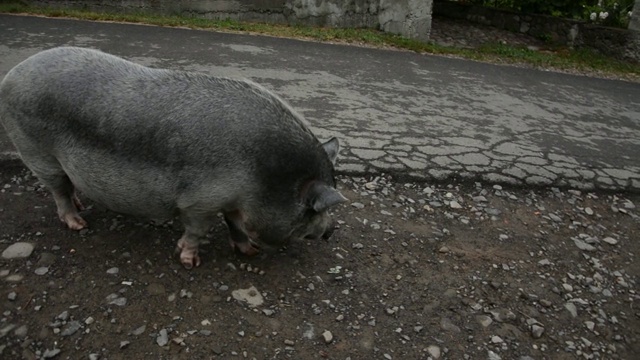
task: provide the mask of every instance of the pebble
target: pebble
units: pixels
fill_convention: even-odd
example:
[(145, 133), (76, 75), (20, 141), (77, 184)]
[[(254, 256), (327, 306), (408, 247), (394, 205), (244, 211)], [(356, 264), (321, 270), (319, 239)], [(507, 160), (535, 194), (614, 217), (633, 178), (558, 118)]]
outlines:
[(490, 316), (484, 315), (478, 315), (477, 314), (476, 319), (480, 325), (486, 328), (492, 324), (493, 322), (493, 321)]
[(58, 319), (64, 322), (64, 321), (68, 320), (69, 316), (69, 312), (65, 310), (63, 312), (56, 316), (56, 319)]
[(557, 215), (553, 213), (549, 213), (549, 218), (555, 222), (562, 222), (562, 218)]
[(60, 335), (63, 336), (70, 336), (76, 333), (81, 327), (81, 325), (79, 321), (70, 321), (66, 326), (61, 332)]
[(19, 274), (11, 274), (6, 277), (5, 280), (9, 282), (21, 282), (24, 277), (23, 275)]
[(453, 209), (461, 209), (462, 207), (457, 201), (453, 200), (451, 202), (450, 200), (449, 206)]
[(253, 286), (246, 289), (240, 289), (232, 291), (232, 297), (238, 301), (246, 303), (251, 307), (256, 307), (262, 305), (264, 301), (262, 294)]
[(325, 343), (328, 344), (332, 342), (333, 341), (333, 337), (332, 333), (328, 330), (327, 330), (323, 332), (322, 335), (323, 338)]
[(502, 343), (503, 341), (503, 339), (501, 337), (497, 336), (492, 336), (491, 338), (491, 342), (495, 344)]
[(492, 315), (495, 320), (499, 322), (503, 322), (516, 319), (516, 315), (511, 310), (505, 309), (494, 309), (489, 311)]
[(479, 195), (481, 196), (476, 196), (472, 197), (472, 200), (475, 202), (487, 202), (487, 198), (485, 196)]
[(112, 293), (106, 297), (106, 303), (110, 305), (122, 306), (126, 306), (127, 299), (123, 297), (121, 297), (117, 294), (116, 293)]
[(61, 351), (60, 349), (55, 348), (51, 350), (47, 349), (46, 349), (42, 356), (44, 358), (52, 358), (58, 355)]
[(543, 327), (536, 324), (535, 324), (531, 326), (531, 332), (533, 337), (537, 339), (541, 337), (545, 330)]
[(119, 269), (117, 267), (113, 267), (111, 268), (106, 271), (108, 275), (109, 274), (114, 275), (119, 273)]
[(501, 357), (493, 351), (489, 350), (488, 353), (488, 360), (501, 360)]
[(564, 306), (570, 313), (573, 318), (577, 317), (577, 309), (574, 303), (570, 302), (566, 302)]
[(544, 299), (542, 299), (541, 298), (540, 303), (542, 306), (547, 307), (547, 308), (552, 306), (552, 302), (551, 301)]
[(46, 275), (44, 274), (48, 273), (49, 269), (48, 267), (40, 267), (36, 269), (35, 269), (34, 273), (38, 275)]
[(135, 329), (131, 332), (132, 335), (137, 336), (141, 335), (142, 334), (146, 331), (146, 325), (143, 325)]
[(435, 345), (430, 345), (429, 347), (428, 345), (427, 351), (430, 355), (432, 357), (435, 359), (439, 359), (441, 355), (441, 348)]
[(54, 264), (55, 261), (57, 257), (56, 255), (51, 253), (46, 252), (42, 252), (37, 262), (38, 267), (39, 266), (48, 267)]
[(14, 335), (20, 338), (22, 338), (26, 336), (28, 331), (28, 329), (26, 325), (23, 325), (14, 330)]
[(122, 349), (128, 346), (130, 343), (129, 341), (123, 340), (125, 341), (120, 341), (120, 349)]
[(593, 215), (594, 213), (594, 212), (590, 207), (586, 207), (584, 210), (587, 215)]
[(440, 325), (443, 330), (458, 333), (462, 330), (459, 327), (452, 323), (451, 319), (446, 318), (442, 317), (444, 318), (441, 318)]
[(32, 253), (34, 249), (34, 245), (30, 243), (26, 242), (18, 242), (11, 245), (4, 250), (2, 254), (2, 258), (7, 259), (25, 258), (29, 257)]
[(168, 344), (169, 340), (167, 330), (163, 328), (163, 329), (160, 330), (156, 338), (156, 343), (160, 346), (162, 347)]
[(93, 317), (90, 316), (86, 318), (84, 322), (85, 322), (86, 325), (90, 325), (94, 323), (95, 321)]
[(9, 301), (15, 301), (15, 300), (17, 297), (17, 293), (14, 291), (13, 291), (9, 293), (7, 297)]
[(616, 245), (618, 242), (619, 241), (614, 238), (610, 237), (606, 237), (602, 240), (608, 244), (612, 245)]
[(589, 251), (595, 251), (596, 249), (595, 247), (591, 245), (580, 239), (576, 238), (573, 239), (573, 240), (575, 244), (580, 250)]
[(586, 326), (588, 330), (593, 331), (593, 330), (595, 327), (595, 323), (592, 321), (585, 321), (585, 326)]
[(357, 202), (353, 202), (352, 201), (351, 206), (358, 209), (362, 209), (366, 206), (364, 204)]

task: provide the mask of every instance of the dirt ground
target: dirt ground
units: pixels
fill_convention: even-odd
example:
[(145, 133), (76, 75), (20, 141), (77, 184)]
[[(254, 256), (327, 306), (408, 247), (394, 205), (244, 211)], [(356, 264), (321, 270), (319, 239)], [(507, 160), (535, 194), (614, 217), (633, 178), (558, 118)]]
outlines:
[[(0, 252), (17, 242), (30, 242), (35, 248), (27, 258), (0, 259), (0, 358), (5, 359), (325, 359), (634, 359), (640, 351), (640, 317), (638, 288), (640, 223), (635, 205), (640, 203), (638, 195), (591, 193), (553, 189), (536, 190), (499, 188), (484, 184), (404, 184), (384, 176), (365, 178), (340, 177), (339, 185), (351, 202), (335, 212), (341, 227), (329, 241), (290, 244), (287, 249), (250, 258), (232, 252), (222, 220), (211, 230), (211, 243), (201, 247), (202, 266), (190, 271), (183, 269), (173, 251), (182, 229), (179, 223), (154, 226), (143, 220), (117, 215), (83, 198), (93, 208), (83, 214), (91, 229), (79, 232), (65, 229), (56, 217), (54, 201), (17, 162), (0, 162)], [(243, 296), (234, 291), (256, 287)]]

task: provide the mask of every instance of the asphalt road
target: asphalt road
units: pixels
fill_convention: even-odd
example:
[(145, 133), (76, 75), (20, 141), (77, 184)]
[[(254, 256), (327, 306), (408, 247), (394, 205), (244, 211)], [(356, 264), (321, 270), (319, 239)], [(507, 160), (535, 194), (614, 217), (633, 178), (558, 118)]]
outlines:
[[(455, 178), (524, 185), (548, 185), (589, 189), (595, 188), (640, 191), (640, 84), (570, 75), (391, 50), (382, 50), (267, 37), (147, 26), (6, 15), (0, 15), (0, 76), (4, 76), (13, 66), (38, 51), (61, 45), (70, 45), (96, 48), (149, 66), (198, 71), (218, 75), (247, 77), (275, 91), (306, 117), (321, 139), (337, 135), (344, 145), (338, 169), (346, 173), (384, 172), (430, 180)], [(13, 157), (12, 146), (0, 132), (0, 152), (5, 157)]]

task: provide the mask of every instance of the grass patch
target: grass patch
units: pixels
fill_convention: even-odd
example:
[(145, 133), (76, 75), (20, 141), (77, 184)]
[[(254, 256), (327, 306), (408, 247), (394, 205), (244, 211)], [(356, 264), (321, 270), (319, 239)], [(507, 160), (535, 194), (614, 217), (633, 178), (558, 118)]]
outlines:
[(422, 53), (449, 55), (475, 60), (498, 63), (527, 64), (536, 67), (563, 70), (586, 71), (619, 76), (636, 80), (640, 79), (640, 64), (627, 62), (608, 57), (587, 49), (573, 50), (562, 48), (540, 51), (500, 44), (488, 44), (476, 49), (465, 49), (441, 46), (433, 43), (426, 43), (371, 29), (349, 28), (345, 29), (242, 22), (231, 20), (212, 20), (194, 17), (153, 15), (145, 13), (114, 13), (40, 7), (33, 7), (14, 0), (0, 0), (0, 13), (29, 14), (97, 21), (109, 21), (146, 24), (170, 27), (185, 27), (195, 29), (209, 29), (221, 31), (244, 32), (256, 34), (330, 42), (337, 42), (380, 47), (390, 47)]

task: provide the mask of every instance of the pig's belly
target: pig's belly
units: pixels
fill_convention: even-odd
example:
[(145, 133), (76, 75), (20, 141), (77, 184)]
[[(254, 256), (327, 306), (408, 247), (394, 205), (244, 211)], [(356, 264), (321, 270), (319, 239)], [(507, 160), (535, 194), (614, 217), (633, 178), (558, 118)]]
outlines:
[(81, 156), (66, 156), (59, 160), (64, 170), (74, 185), (83, 195), (115, 212), (154, 219), (168, 219), (176, 215), (176, 185), (177, 180), (172, 178), (165, 169), (146, 164), (141, 161), (122, 160), (85, 153)]

